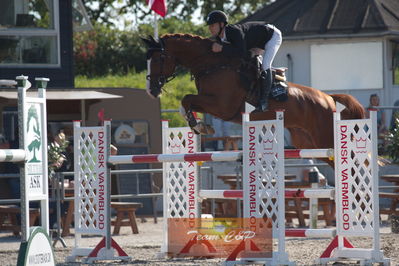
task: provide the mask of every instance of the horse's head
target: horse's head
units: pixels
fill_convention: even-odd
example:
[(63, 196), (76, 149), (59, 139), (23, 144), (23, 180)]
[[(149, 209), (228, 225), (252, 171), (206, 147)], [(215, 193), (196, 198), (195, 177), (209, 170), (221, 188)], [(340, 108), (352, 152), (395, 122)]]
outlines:
[(148, 71), (147, 78), (147, 92), (151, 97), (155, 98), (159, 96), (164, 85), (166, 83), (175, 77), (174, 73), (176, 65), (176, 59), (173, 55), (169, 54), (162, 39), (158, 41), (151, 36), (149, 36), (149, 39), (141, 38), (148, 47), (147, 56), (147, 67)]

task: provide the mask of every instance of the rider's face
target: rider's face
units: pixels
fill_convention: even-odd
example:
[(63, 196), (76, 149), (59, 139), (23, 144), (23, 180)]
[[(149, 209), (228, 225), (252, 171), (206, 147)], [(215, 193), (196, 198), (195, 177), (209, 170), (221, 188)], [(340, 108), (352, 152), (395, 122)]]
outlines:
[(208, 27), (210, 32), (213, 37), (217, 37), (218, 34), (220, 30), (220, 23), (213, 23), (215, 24), (210, 24)]

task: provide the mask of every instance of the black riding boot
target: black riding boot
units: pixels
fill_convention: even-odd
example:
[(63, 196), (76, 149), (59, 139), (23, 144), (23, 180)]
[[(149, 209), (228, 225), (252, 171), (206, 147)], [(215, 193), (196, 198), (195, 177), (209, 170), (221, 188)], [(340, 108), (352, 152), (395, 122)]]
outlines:
[(267, 111), (268, 105), (268, 99), (272, 84), (272, 76), (271, 69), (267, 69), (266, 71), (262, 71), (261, 76), (261, 85), (259, 99), (259, 103), (255, 110), (258, 111)]

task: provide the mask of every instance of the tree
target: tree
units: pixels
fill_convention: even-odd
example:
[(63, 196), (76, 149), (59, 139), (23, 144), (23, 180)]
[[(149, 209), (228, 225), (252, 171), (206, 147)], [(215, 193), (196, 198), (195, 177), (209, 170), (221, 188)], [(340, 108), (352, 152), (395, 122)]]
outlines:
[[(229, 0), (209, 1), (187, 0), (167, 0), (168, 8), (168, 13), (167, 17), (174, 17), (180, 20), (187, 21), (194, 20), (200, 22), (204, 20), (209, 12), (216, 9), (224, 10), (230, 17), (231, 22), (235, 22), (249, 15), (270, 1), (260, 0)], [(127, 27), (136, 27), (142, 23), (149, 23), (152, 19), (151, 11), (148, 7), (145, 0), (83, 0), (89, 16), (93, 23), (99, 23), (110, 26), (114, 26), (123, 19), (124, 23)], [(200, 18), (192, 17), (196, 10), (200, 10)]]

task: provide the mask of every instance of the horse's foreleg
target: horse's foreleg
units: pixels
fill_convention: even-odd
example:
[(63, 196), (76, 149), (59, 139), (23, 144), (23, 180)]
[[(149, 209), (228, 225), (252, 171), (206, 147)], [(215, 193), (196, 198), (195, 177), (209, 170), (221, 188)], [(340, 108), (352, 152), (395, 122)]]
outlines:
[(191, 128), (195, 127), (197, 125), (197, 121), (191, 109), (187, 109), (182, 105), (179, 110), (181, 115), (185, 118), (188, 124)]
[(186, 120), (188, 124), (193, 130), (197, 134), (213, 134), (214, 130), (210, 127), (202, 122), (197, 122), (193, 112), (204, 112), (212, 114), (212, 106), (216, 106), (216, 99), (214, 96), (194, 95), (186, 95), (182, 100), (182, 107), (180, 108), (180, 112)]

